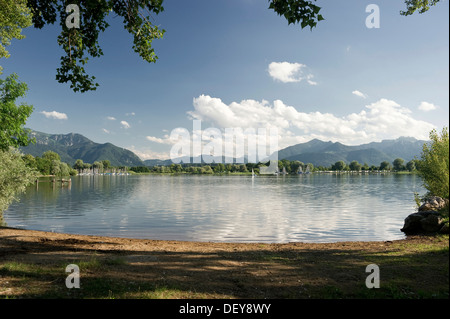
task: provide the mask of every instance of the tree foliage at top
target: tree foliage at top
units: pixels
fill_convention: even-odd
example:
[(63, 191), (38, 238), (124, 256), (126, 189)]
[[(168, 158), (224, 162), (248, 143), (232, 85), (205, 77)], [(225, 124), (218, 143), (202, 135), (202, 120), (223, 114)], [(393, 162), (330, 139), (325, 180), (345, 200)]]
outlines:
[(274, 10), (278, 15), (285, 17), (289, 24), (300, 24), (301, 28), (310, 27), (310, 29), (316, 26), (318, 21), (324, 20), (323, 16), (319, 13), (321, 8), (313, 3), (313, 1), (301, 0), (269, 0), (270, 3), (269, 8)]
[[(10, 46), (12, 39), (23, 39), (25, 36), (21, 33), (23, 28), (31, 26), (31, 17), (30, 10), (28, 9), (26, 0), (0, 0), (0, 58), (8, 58), (10, 55), (5, 46)], [(0, 74), (2, 74), (2, 68), (0, 65)]]
[[(61, 32), (56, 40), (65, 53), (60, 59), (60, 65), (57, 69), (56, 80), (60, 83), (69, 83), (72, 90), (76, 92), (83, 92), (95, 90), (98, 86), (95, 80), (95, 76), (91, 76), (86, 72), (85, 67), (90, 57), (101, 57), (103, 53), (98, 41), (100, 33), (106, 30), (109, 25), (106, 19), (110, 13), (122, 18), (123, 26), (133, 37), (133, 50), (147, 62), (156, 62), (158, 58), (152, 46), (152, 41), (163, 37), (165, 30), (156, 25), (152, 16), (164, 11), (163, 0), (20, 0), (0, 0), (0, 57), (9, 56), (4, 46), (8, 45), (13, 38), (19, 39), (24, 37), (20, 33), (22, 28), (29, 26), (32, 14), (32, 26), (41, 29), (46, 25), (58, 22), (61, 26)], [(316, 0), (268, 0), (270, 9), (286, 19), (289, 24), (299, 24), (302, 29), (308, 27), (312, 29), (324, 18), (320, 12), (322, 8), (315, 4)], [(410, 15), (417, 11), (422, 14), (441, 0), (404, 0), (407, 7), (406, 11), (402, 11), (401, 15)], [(65, 21), (72, 13), (65, 10), (69, 4), (76, 4), (79, 9), (79, 28), (68, 28)]]
[(58, 38), (58, 43), (65, 53), (61, 58), (56, 78), (59, 83), (69, 83), (74, 92), (84, 92), (96, 89), (98, 85), (95, 81), (95, 77), (88, 75), (84, 68), (88, 60), (88, 55), (95, 58), (104, 54), (98, 42), (99, 34), (104, 31), (109, 25), (106, 20), (107, 16), (112, 12), (123, 19), (124, 28), (133, 36), (133, 50), (147, 62), (154, 62), (158, 59), (152, 47), (152, 40), (162, 38), (165, 31), (152, 23), (152, 14), (159, 14), (163, 9), (162, 4), (163, 0), (71, 0), (69, 4), (76, 4), (79, 9), (79, 28), (67, 28), (66, 20), (72, 12), (66, 12), (67, 1), (49, 0), (28, 0), (28, 4), (33, 16), (33, 25), (37, 28), (42, 28), (47, 24), (53, 24), (59, 20), (62, 30)]
[(405, 0), (405, 5), (406, 3), (407, 7), (406, 11), (401, 11), (400, 14), (406, 16), (411, 15), (417, 11), (421, 14), (427, 12), (430, 8), (430, 7), (435, 5), (441, 0)]

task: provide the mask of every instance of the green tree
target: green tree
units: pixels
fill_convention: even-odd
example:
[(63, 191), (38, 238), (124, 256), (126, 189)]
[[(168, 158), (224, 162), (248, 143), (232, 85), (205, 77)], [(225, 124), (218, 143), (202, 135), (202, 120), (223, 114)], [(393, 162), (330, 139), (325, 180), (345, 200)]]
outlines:
[(344, 161), (340, 160), (342, 161), (337, 161), (332, 167), (333, 170), (341, 171), (345, 169), (346, 165)]
[(430, 195), (438, 196), (449, 199), (449, 141), (448, 128), (444, 127), (440, 135), (438, 134), (436, 130), (432, 130), (429, 135), (430, 142), (424, 144), (419, 162), (419, 173), (423, 180), (423, 185), (428, 191)]
[[(97, 89), (98, 85), (95, 81), (95, 76), (89, 76), (84, 68), (90, 57), (102, 57), (103, 52), (99, 44), (99, 34), (109, 27), (107, 20), (108, 15), (112, 14), (122, 19), (123, 26), (133, 38), (133, 50), (144, 60), (148, 62), (154, 62), (158, 59), (152, 47), (152, 41), (163, 37), (165, 31), (153, 23), (152, 15), (157, 14), (164, 10), (162, 4), (163, 0), (126, 0), (122, 1), (112, 0), (80, 0), (69, 2), (62, 0), (28, 0), (27, 4), (32, 14), (32, 20), (34, 27), (40, 29), (49, 24), (53, 24), (59, 20), (61, 31), (57, 40), (59, 45), (65, 53), (60, 60), (60, 66), (57, 70), (56, 80), (61, 83), (70, 83), (71, 90), (83, 92)], [(69, 3), (77, 4), (79, 11), (79, 28), (66, 26), (66, 20), (72, 12), (66, 12), (66, 8)]]
[(79, 159), (78, 158), (73, 166), (73, 168), (79, 171), (83, 170), (84, 168), (84, 164), (83, 160)]
[(68, 164), (64, 162), (60, 162), (59, 169), (59, 174), (58, 176), (62, 178), (63, 177), (71, 175), (71, 169)]
[[(10, 45), (13, 39), (22, 39), (26, 37), (21, 33), (23, 28), (31, 26), (32, 22), (31, 12), (27, 6), (27, 0), (0, 0), (0, 58), (8, 58), (10, 55), (5, 47)], [(2, 73), (2, 68), (0, 65), (0, 76)]]
[[(17, 147), (27, 145), (32, 141), (28, 136), (28, 131), (23, 128), (34, 107), (22, 103), (18, 107), (15, 100), (24, 96), (27, 89), (26, 84), (17, 82), (17, 75), (14, 74), (9, 76), (4, 80), (0, 80), (0, 212), (5, 211), (12, 201), (17, 199), (17, 195), (24, 191), (27, 185), (35, 179), (37, 175), (36, 171), (25, 162)], [(5, 10), (2, 6), (7, 4), (0, 1), (0, 36), (4, 37), (3, 16)]]
[(303, 171), (303, 169), (304, 163), (300, 161), (296, 160), (291, 163), (291, 173), (297, 173), (300, 167), (302, 168)]
[(308, 163), (305, 165), (305, 169), (307, 169), (311, 172), (313, 172), (314, 168), (314, 165), (312, 163)]
[(416, 167), (415, 162), (416, 161), (412, 160), (408, 162), (407, 161), (406, 168), (407, 170), (411, 172), (416, 170)]
[(98, 170), (98, 173), (102, 173), (103, 171), (103, 163), (100, 161), (95, 161), (92, 166), (93, 166), (93, 168)]
[(59, 160), (53, 159), (55, 160), (51, 160), (50, 173), (51, 175), (60, 176), (61, 174), (61, 161)]
[(38, 167), (35, 165), (37, 165), (35, 157), (34, 158), (31, 154), (27, 154), (22, 157), (22, 158), (25, 163), (28, 167), (34, 168)]
[(109, 170), (107, 169), (111, 168), (111, 164), (109, 160), (102, 160), (102, 162), (104, 170)]
[[(75, 27), (67, 26), (66, 21), (74, 12), (66, 12), (68, 1), (62, 0), (0, 0), (0, 39), (3, 45), (8, 45), (11, 39), (24, 37), (20, 33), (22, 29), (30, 25), (30, 12), (32, 17), (32, 24), (35, 28), (42, 29), (45, 25), (53, 24), (59, 20), (61, 31), (57, 39), (58, 44), (65, 53), (60, 59), (60, 65), (57, 69), (56, 80), (61, 83), (70, 83), (71, 90), (83, 92), (97, 89), (98, 85), (95, 81), (95, 76), (89, 76), (84, 68), (90, 57), (102, 57), (103, 52), (99, 44), (99, 35), (109, 27), (107, 20), (109, 13), (122, 18), (122, 24), (133, 38), (133, 50), (144, 60), (148, 62), (156, 62), (158, 58), (152, 46), (153, 40), (162, 38), (166, 31), (153, 23), (152, 15), (157, 15), (164, 10), (163, 0), (75, 0), (70, 4), (77, 4), (79, 11), (79, 26)], [(320, 12), (321, 8), (309, 0), (269, 0), (269, 8), (287, 20), (289, 24), (298, 24), (303, 28), (313, 28), (324, 18)], [(423, 13), (440, 0), (405, 0), (408, 10), (400, 14), (409, 15), (418, 10)], [(0, 49), (4, 56), (9, 55), (2, 45)]]
[(391, 170), (392, 166), (391, 165), (388, 161), (382, 161), (384, 162), (380, 163), (380, 170)]
[(22, 103), (17, 106), (15, 101), (19, 98), (24, 97), (27, 90), (27, 86), (25, 83), (17, 81), (18, 77), (16, 74), (12, 74), (4, 80), (0, 79), (0, 150), (8, 150), (10, 146), (14, 147), (25, 146), (34, 141), (34, 140), (29, 137), (30, 130), (25, 129), (24, 126), (28, 118), (31, 114), (33, 110), (33, 106)]
[(42, 158), (47, 160), (50, 161), (56, 161), (60, 162), (61, 160), (59, 154), (53, 151), (47, 151), (43, 153)]
[(360, 171), (362, 167), (362, 166), (359, 162), (355, 160), (356, 161), (352, 161), (349, 165), (350, 170), (355, 171)]
[(182, 172), (182, 166), (183, 165), (179, 164), (172, 163), (170, 166), (171, 171), (175, 173), (179, 173)]
[(396, 158), (393, 162), (393, 166), (394, 170), (399, 171), (401, 171), (405, 169), (404, 162), (405, 161), (401, 158)]
[(37, 172), (32, 168), (26, 165), (22, 158), (22, 154), (16, 149), (11, 148), (8, 150), (0, 150), (0, 214), (7, 209), (12, 202), (18, 199), (19, 194), (25, 191), (26, 187), (37, 178)]
[(420, 14), (424, 13), (430, 9), (430, 7), (435, 5), (441, 0), (405, 0), (407, 7), (406, 11), (401, 11), (400, 14), (406, 16), (411, 15), (418, 10)]

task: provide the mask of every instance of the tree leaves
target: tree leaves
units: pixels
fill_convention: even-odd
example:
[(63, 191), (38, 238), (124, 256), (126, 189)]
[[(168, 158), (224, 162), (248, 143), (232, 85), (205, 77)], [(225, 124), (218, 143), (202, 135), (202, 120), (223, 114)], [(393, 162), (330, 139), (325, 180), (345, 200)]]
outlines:
[(405, 11), (401, 11), (400, 14), (406, 16), (411, 15), (418, 10), (420, 14), (424, 13), (430, 9), (430, 7), (435, 5), (441, 0), (405, 0), (405, 4), (407, 5), (407, 10)]
[(279, 15), (285, 17), (289, 24), (294, 24), (299, 23), (302, 29), (309, 26), (312, 31), (312, 27), (316, 27), (318, 21), (324, 20), (323, 16), (319, 13), (321, 9), (320, 7), (315, 5), (312, 1), (302, 0), (269, 0), (270, 4), (268, 9), (272, 9)]
[(12, 74), (4, 80), (0, 79), (0, 150), (6, 151), (11, 147), (27, 146), (32, 140), (28, 137), (29, 130), (22, 128), (33, 111), (33, 106), (22, 103), (17, 107), (15, 103), (17, 98), (24, 97), (27, 90), (27, 85), (21, 82), (17, 82), (18, 77), (16, 74)]
[[(31, 25), (31, 19), (30, 10), (26, 6), (26, 0), (0, 0), (0, 58), (4, 57), (7, 58), (10, 56), (8, 51), (6, 50), (6, 46), (10, 45), (12, 39), (22, 39), (26, 37), (21, 34), (22, 29), (27, 27)], [(2, 68), (0, 65), (0, 74), (2, 74)]]
[(90, 57), (101, 57), (103, 53), (98, 41), (100, 33), (106, 30), (109, 26), (106, 20), (108, 15), (112, 12), (123, 18), (124, 27), (133, 37), (133, 50), (137, 53), (147, 62), (154, 62), (158, 59), (152, 47), (152, 41), (163, 37), (164, 31), (151, 22), (151, 13), (157, 14), (163, 11), (162, 0), (73, 0), (69, 3), (78, 5), (80, 12), (80, 28), (67, 28), (66, 19), (69, 15), (66, 11), (66, 0), (29, 0), (28, 5), (33, 15), (33, 23), (36, 28), (41, 28), (47, 24), (54, 24), (58, 18), (62, 29), (61, 33), (58, 37), (58, 43), (65, 53), (60, 59), (60, 65), (57, 69), (56, 80), (61, 83), (70, 83), (71, 89), (75, 92), (84, 92), (96, 90), (99, 85), (95, 80), (95, 76), (88, 75), (85, 67)]

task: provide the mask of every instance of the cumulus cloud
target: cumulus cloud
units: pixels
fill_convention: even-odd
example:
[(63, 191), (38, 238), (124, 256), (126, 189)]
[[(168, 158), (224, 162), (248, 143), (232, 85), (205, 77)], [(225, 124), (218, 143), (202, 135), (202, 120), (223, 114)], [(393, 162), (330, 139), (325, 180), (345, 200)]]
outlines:
[(363, 99), (367, 98), (367, 95), (357, 90), (355, 90), (351, 93), (353, 94), (360, 97), (365, 98)]
[(157, 152), (150, 150), (145, 149), (143, 150), (139, 150), (133, 145), (127, 148), (127, 149), (131, 151), (137, 155), (141, 160), (156, 159), (165, 160), (170, 158), (169, 156), (169, 152)]
[(109, 116), (108, 115), (107, 120), (111, 120), (112, 121), (116, 120), (116, 118), (111, 116)]
[(437, 108), (434, 104), (427, 102), (423, 101), (418, 107), (419, 110), (426, 111), (426, 112), (431, 111), (437, 109)]
[(283, 83), (298, 82), (302, 81), (305, 78), (310, 85), (315, 85), (318, 83), (311, 80), (313, 76), (312, 74), (303, 75), (303, 69), (306, 68), (306, 65), (300, 63), (280, 62), (273, 62), (269, 64), (268, 71), (270, 76), (275, 80), (283, 82)]
[(125, 121), (121, 121), (120, 124), (123, 126), (121, 127), (127, 129), (131, 127), (129, 123)]
[(160, 138), (152, 136), (146, 136), (146, 139), (149, 141), (154, 142), (160, 144), (172, 144), (175, 142), (170, 139), (169, 135), (165, 134), (163, 138)]
[(108, 130), (104, 128), (103, 127), (102, 131), (107, 134), (108, 134), (112, 133)]
[(276, 127), (279, 133), (280, 142), (279, 146), (284, 147), (316, 138), (327, 141), (337, 141), (351, 145), (396, 138), (402, 136), (409, 136), (421, 139), (427, 139), (429, 131), (435, 126), (427, 122), (414, 119), (409, 109), (401, 106), (394, 101), (386, 99), (382, 99), (366, 106), (358, 113), (353, 113), (340, 117), (330, 113), (312, 112), (301, 112), (294, 107), (285, 104), (280, 100), (276, 100), (271, 104), (267, 101), (244, 100), (240, 102), (224, 103), (221, 99), (211, 97), (207, 95), (202, 95), (193, 100), (194, 111), (187, 112), (191, 119), (201, 120), (222, 129), (235, 127), (248, 128), (265, 128)]
[(39, 113), (41, 113), (47, 118), (63, 120), (67, 120), (68, 118), (66, 114), (55, 111), (47, 112), (49, 111), (43, 111)]

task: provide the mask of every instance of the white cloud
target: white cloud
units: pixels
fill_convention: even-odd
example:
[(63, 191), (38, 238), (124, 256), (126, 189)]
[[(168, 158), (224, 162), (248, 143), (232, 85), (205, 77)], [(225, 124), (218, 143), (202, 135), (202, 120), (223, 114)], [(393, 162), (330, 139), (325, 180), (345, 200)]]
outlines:
[(169, 152), (157, 152), (149, 150), (143, 149), (145, 150), (140, 150), (136, 149), (136, 147), (132, 145), (133, 146), (128, 147), (127, 149), (131, 151), (137, 155), (141, 160), (155, 159), (166, 160), (170, 158)]
[(314, 76), (312, 74), (308, 74), (306, 78), (308, 83), (311, 85), (317, 85), (317, 82), (311, 80)]
[(127, 113), (124, 115), (129, 116), (135, 116), (135, 112), (130, 112), (132, 113)]
[(111, 116), (109, 116), (108, 115), (107, 120), (112, 120), (112, 121), (116, 120), (116, 118)]
[(298, 63), (279, 62), (273, 62), (269, 64), (268, 71), (271, 77), (276, 80), (280, 81), (284, 83), (299, 82), (305, 78), (310, 85), (315, 85), (318, 84), (310, 79), (314, 76), (311, 74), (309, 74), (304, 77), (302, 69), (306, 68), (306, 65)]
[(351, 93), (353, 94), (360, 97), (365, 98), (363, 99), (367, 98), (367, 95), (357, 90), (355, 90)]
[(103, 127), (102, 131), (107, 134), (108, 134), (112, 133), (108, 130), (104, 128)]
[(299, 111), (292, 106), (285, 105), (281, 100), (275, 100), (271, 106), (267, 101), (244, 100), (240, 102), (233, 102), (227, 105), (218, 98), (213, 98), (205, 94), (193, 99), (194, 110), (187, 113), (191, 118), (199, 120), (213, 125), (221, 129), (239, 127), (244, 128), (264, 128), (277, 127), (280, 137), (279, 144), (280, 148), (316, 138), (327, 141), (338, 141), (349, 145), (353, 145), (386, 139), (392, 139), (402, 136), (409, 136), (421, 139), (428, 139), (428, 132), (435, 127), (427, 122), (414, 119), (409, 109), (401, 106), (392, 100), (382, 99), (374, 103), (367, 105), (358, 113), (353, 113), (340, 117), (330, 113), (312, 112), (308, 113)]
[(121, 124), (123, 128), (127, 129), (131, 127), (129, 123), (125, 121), (121, 121), (120, 124)]
[(427, 102), (423, 101), (418, 107), (419, 110), (425, 111), (428, 112), (426, 111), (431, 111), (437, 109), (437, 105), (436, 107), (434, 104)]
[(41, 113), (47, 118), (63, 120), (67, 120), (68, 118), (66, 114), (65, 113), (61, 113), (56, 111), (46, 112), (48, 111), (43, 111), (39, 113)]
[(152, 136), (146, 136), (146, 139), (152, 142), (158, 143), (161, 144), (174, 144), (174, 141), (171, 140), (168, 134), (164, 135), (164, 138), (160, 138)]

